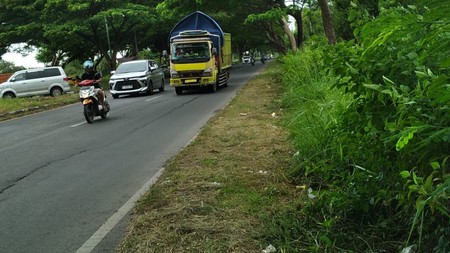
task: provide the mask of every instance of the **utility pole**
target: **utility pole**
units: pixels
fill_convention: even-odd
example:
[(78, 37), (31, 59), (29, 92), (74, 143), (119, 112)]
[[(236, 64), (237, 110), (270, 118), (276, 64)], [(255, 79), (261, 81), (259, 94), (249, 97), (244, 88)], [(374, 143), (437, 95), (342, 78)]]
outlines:
[(110, 41), (109, 30), (107, 20), (105, 15), (104, 19), (106, 31), (107, 36), (108, 48), (108, 54), (111, 58), (111, 46)]

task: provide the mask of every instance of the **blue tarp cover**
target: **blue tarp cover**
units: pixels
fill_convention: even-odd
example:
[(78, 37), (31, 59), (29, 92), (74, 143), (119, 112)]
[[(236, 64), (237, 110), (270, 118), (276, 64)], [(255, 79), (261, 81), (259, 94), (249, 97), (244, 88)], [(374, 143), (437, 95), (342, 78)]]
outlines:
[[(180, 31), (193, 30), (205, 30), (211, 33), (220, 37), (220, 46), (223, 46), (224, 40), (224, 33), (221, 28), (216, 21), (206, 14), (199, 11), (197, 11), (190, 14), (184, 18), (175, 25), (171, 31), (169, 35), (169, 42), (172, 37), (179, 35)], [(210, 36), (213, 42), (215, 47), (219, 48), (218, 45), (219, 43), (216, 37)]]

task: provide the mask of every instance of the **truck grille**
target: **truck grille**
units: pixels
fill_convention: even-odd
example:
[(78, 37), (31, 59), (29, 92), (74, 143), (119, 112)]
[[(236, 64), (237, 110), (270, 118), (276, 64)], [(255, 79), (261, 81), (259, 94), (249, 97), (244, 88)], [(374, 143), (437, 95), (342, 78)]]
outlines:
[[(140, 83), (136, 80), (129, 80), (127, 81), (119, 81), (116, 83), (115, 90), (120, 91), (125, 90), (136, 89), (140, 89), (141, 87)], [(129, 88), (126, 86), (131, 86), (130, 85), (134, 88)], [(123, 88), (125, 85), (125, 89)]]
[(181, 78), (193, 78), (202, 77), (203, 75), (203, 71), (197, 71), (193, 72), (180, 72), (178, 73)]

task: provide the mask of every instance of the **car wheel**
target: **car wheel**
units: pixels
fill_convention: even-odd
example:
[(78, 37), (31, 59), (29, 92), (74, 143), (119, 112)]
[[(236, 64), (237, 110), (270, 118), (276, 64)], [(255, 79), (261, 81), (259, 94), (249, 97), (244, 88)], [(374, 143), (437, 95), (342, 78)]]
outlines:
[(3, 98), (7, 99), (11, 99), (16, 97), (14, 93), (10, 92), (5, 92), (7, 93), (3, 94)]
[(51, 89), (50, 94), (53, 97), (61, 96), (63, 94), (63, 90), (62, 89), (58, 87), (55, 87)]
[(165, 82), (163, 78), (161, 81), (161, 85), (159, 89), (160, 92), (163, 92), (165, 89)]
[(175, 87), (176, 94), (178, 95), (182, 95), (183, 91), (183, 88), (181, 87)]
[(111, 94), (114, 99), (116, 99), (120, 96), (119, 95), (113, 94)]
[(150, 82), (148, 87), (147, 94), (148, 95), (152, 95), (153, 93), (153, 86), (152, 82)]

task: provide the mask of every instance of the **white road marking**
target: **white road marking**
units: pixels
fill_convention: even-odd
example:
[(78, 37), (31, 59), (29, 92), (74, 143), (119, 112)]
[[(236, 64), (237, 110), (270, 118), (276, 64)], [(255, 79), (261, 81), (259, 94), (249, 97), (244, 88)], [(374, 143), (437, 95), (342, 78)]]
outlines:
[(145, 100), (147, 102), (161, 97), (162, 96), (158, 96)]
[(137, 201), (144, 195), (157, 180), (163, 172), (165, 168), (162, 168), (151, 178), (120, 208), (90, 237), (75, 253), (91, 253), (95, 248), (108, 234), (119, 222), (134, 206)]
[(83, 122), (69, 126), (72, 128), (77, 127), (81, 125), (86, 124), (86, 122)]

